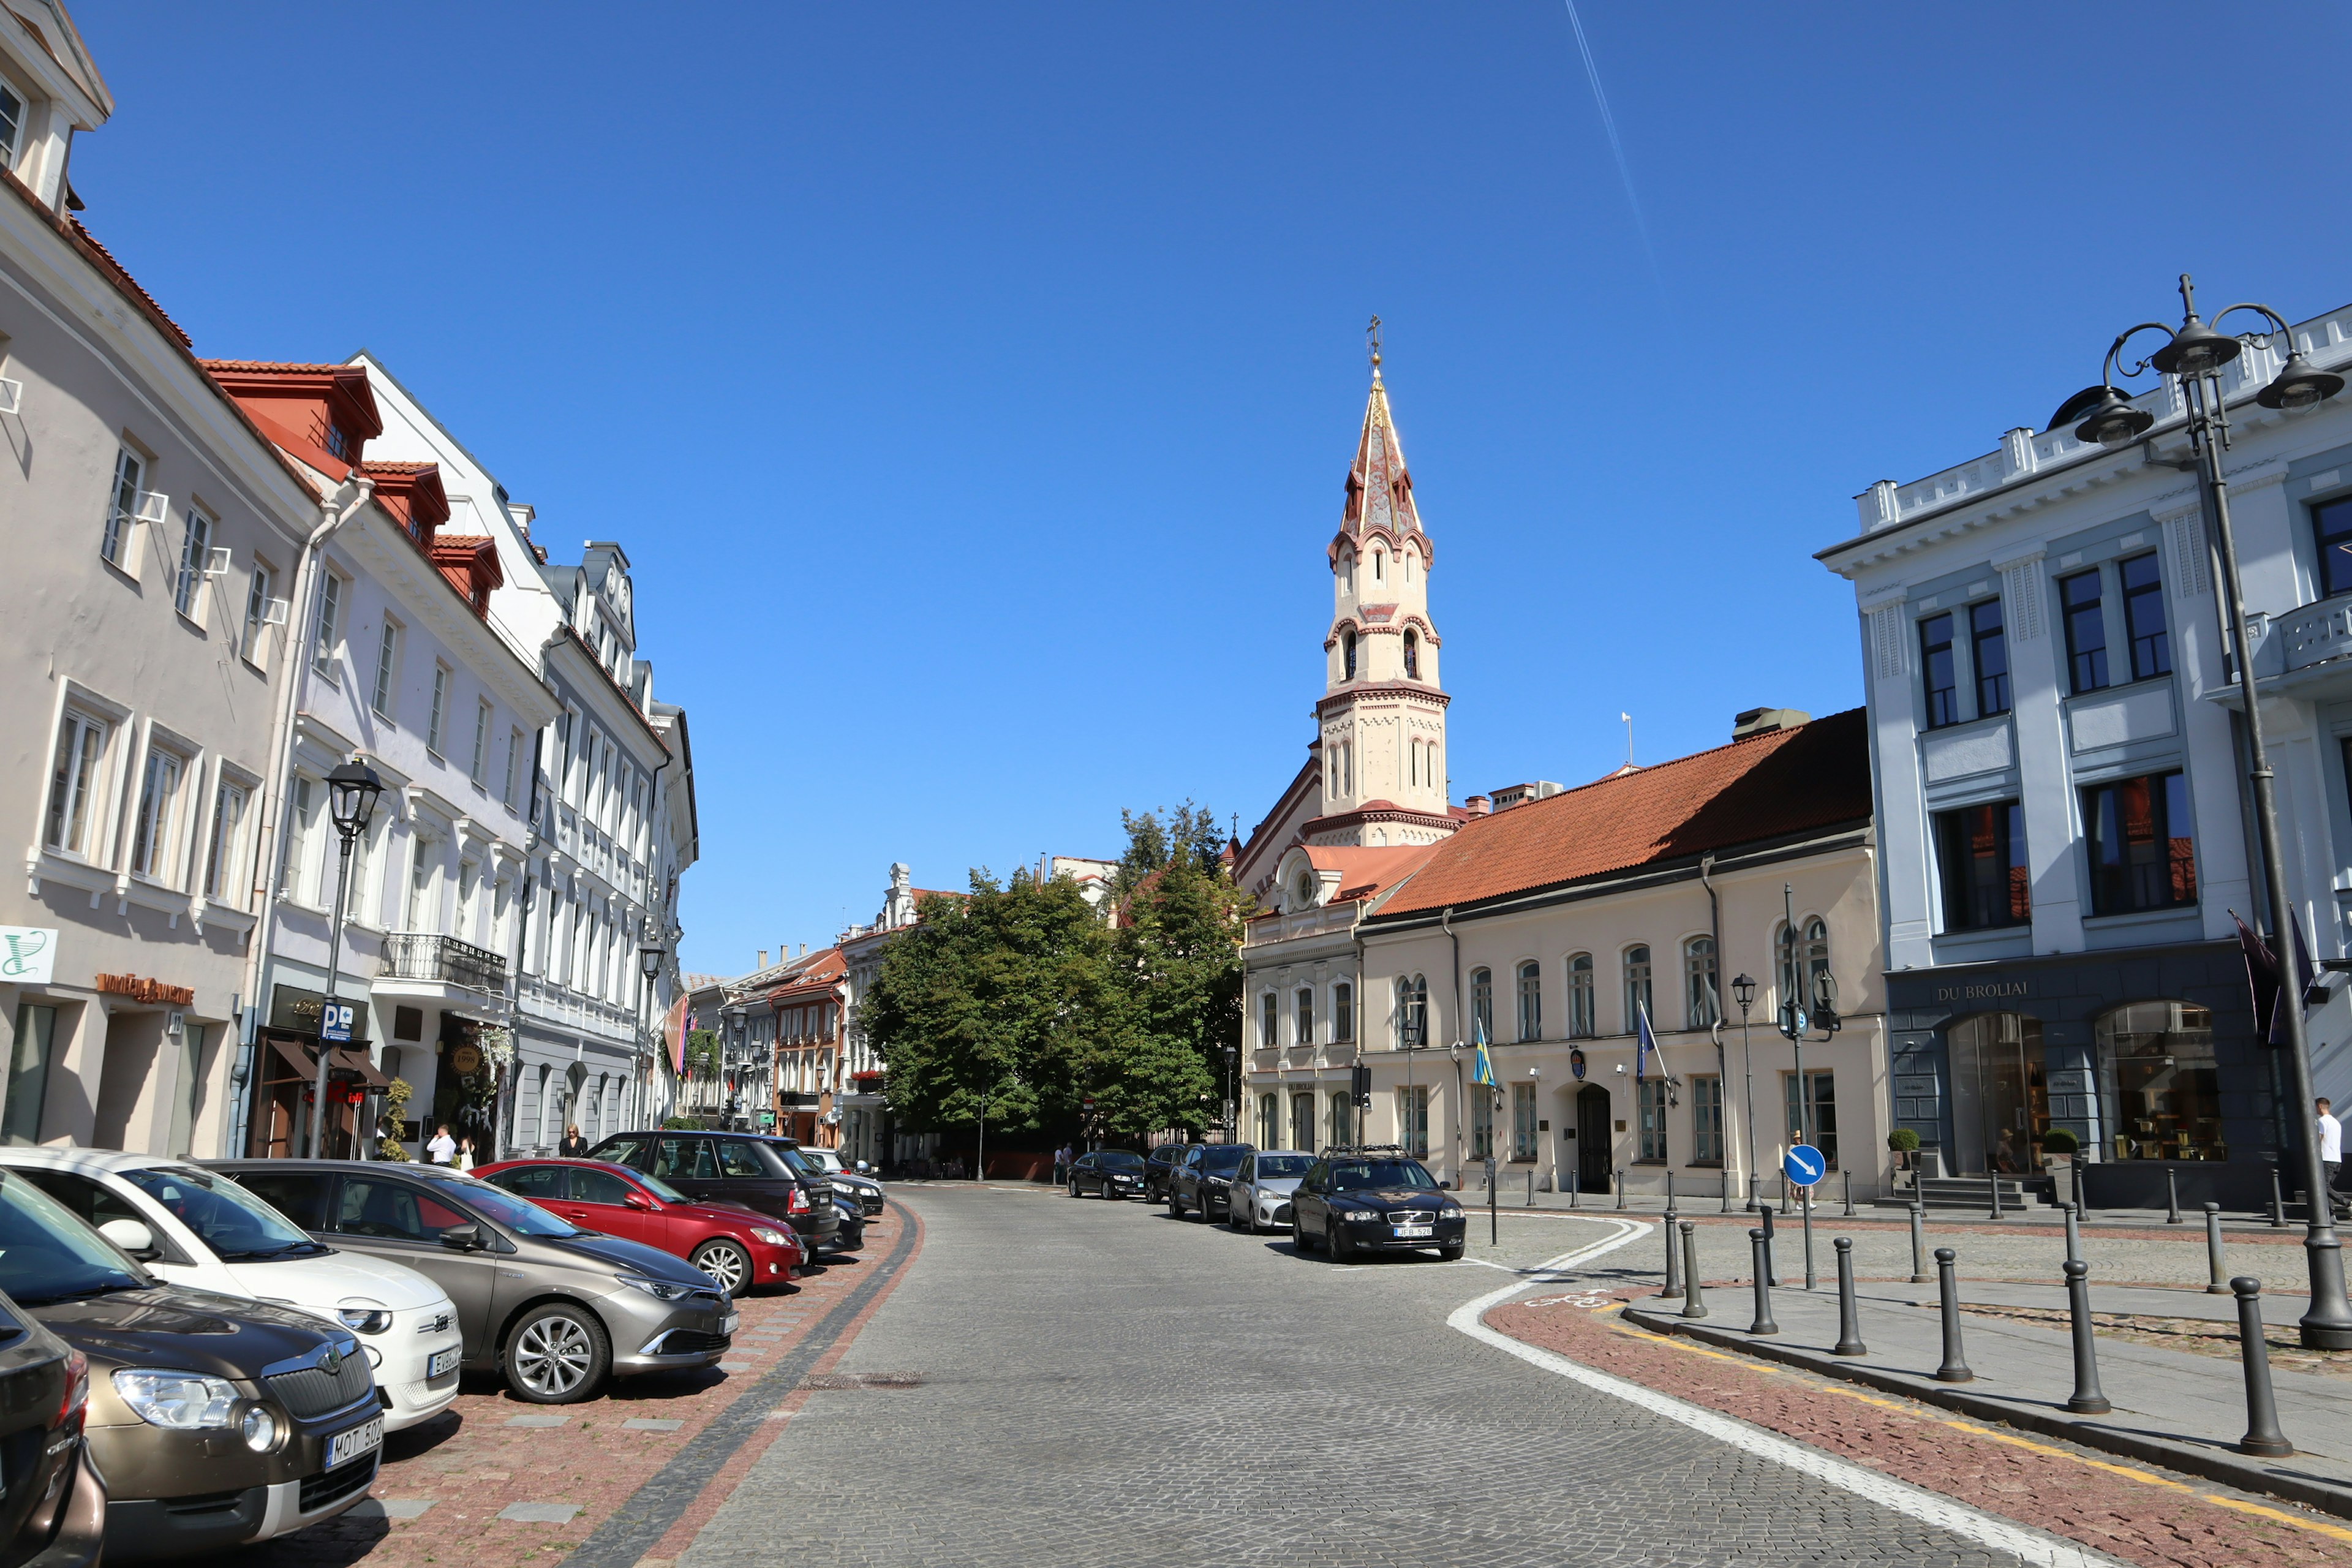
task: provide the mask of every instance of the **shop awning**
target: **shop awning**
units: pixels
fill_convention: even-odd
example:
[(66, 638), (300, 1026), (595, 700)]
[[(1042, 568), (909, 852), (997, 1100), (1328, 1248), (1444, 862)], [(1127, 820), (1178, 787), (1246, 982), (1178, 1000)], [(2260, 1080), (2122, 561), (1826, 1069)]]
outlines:
[[(330, 1063), (331, 1069), (357, 1073), (360, 1083), (369, 1088), (384, 1088), (391, 1080), (373, 1065), (365, 1050), (348, 1047), (335, 1047)], [(276, 1054), (303, 1081), (314, 1081), (317, 1065), (310, 1048), (299, 1040), (273, 1035), (268, 1041)]]

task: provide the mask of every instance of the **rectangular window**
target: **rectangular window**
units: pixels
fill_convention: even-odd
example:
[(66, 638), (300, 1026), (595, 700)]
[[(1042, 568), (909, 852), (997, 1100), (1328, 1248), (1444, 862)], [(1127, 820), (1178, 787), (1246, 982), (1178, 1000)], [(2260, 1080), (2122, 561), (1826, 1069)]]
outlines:
[(2106, 688), (2109, 679), (2100, 571), (2095, 569), (2063, 579), (2059, 584), (2069, 657), (2072, 692), (2079, 694)]
[(1310, 1046), (1314, 1040), (1314, 992), (1308, 988), (1302, 988), (1296, 993), (1295, 1008), (1296, 1043), (1301, 1046)]
[(243, 658), (257, 664), (262, 663), (264, 651), (263, 639), (267, 632), (275, 581), (273, 569), (257, 560), (249, 580), (241, 650)]
[(1326, 1144), (1353, 1144), (1356, 1141), (1353, 1135), (1354, 1109), (1346, 1090), (1334, 1090), (1328, 1096)]
[(1596, 1001), (1593, 966), (1591, 954), (1579, 953), (1570, 960), (1568, 969), (1569, 1018), (1570, 1037), (1590, 1038), (1597, 1034)]
[(387, 615), (382, 625), (370, 701), (372, 710), (378, 717), (387, 720), (393, 719), (397, 689), (402, 626)]
[(1511, 1085), (1512, 1098), (1512, 1133), (1511, 1158), (1516, 1162), (1532, 1162), (1538, 1158), (1537, 1086), (1528, 1082), (1516, 1082)]
[(1652, 1017), (1654, 1029), (1655, 1017), (1652, 974), (1651, 951), (1645, 944), (1627, 949), (1623, 963), (1624, 1016), (1622, 1032), (1633, 1035), (1638, 1029), (1637, 1014)]
[(1919, 626), (1927, 707), (1927, 727), (1932, 730), (1958, 722), (1956, 664), (1953, 649), (1953, 617), (1948, 613), (1924, 619)]
[(2151, 552), (2124, 562), (2119, 569), (2127, 633), (2130, 638), (2134, 679), (2145, 679), (2170, 673), (2172, 668), (2158, 557)]
[(1969, 613), (1979, 718), (2008, 712), (2011, 707), (2011, 683), (2000, 600), (1996, 598), (1970, 605)]
[(99, 774), (108, 735), (108, 725), (93, 717), (69, 710), (63, 715), (47, 817), (46, 840), (49, 847), (74, 856), (88, 856)]
[(242, 828), (249, 795), (245, 787), (223, 779), (217, 786), (204, 879), (204, 896), (215, 900), (228, 900), (242, 845)]
[(444, 753), (444, 737), (449, 683), (449, 669), (436, 663), (434, 673), (428, 717), (427, 740), (428, 751), (437, 756)]
[(1472, 1159), (1481, 1161), (1494, 1156), (1495, 1091), (1486, 1085), (1474, 1083), (1469, 1089), (1472, 1115), (1469, 1154)]
[(1279, 1020), (1278, 999), (1273, 992), (1262, 994), (1259, 1026), (1259, 1044), (1262, 1048), (1277, 1048), (1280, 1044), (1278, 1026)]
[(1693, 1110), (1693, 1151), (1690, 1164), (1721, 1166), (1724, 1163), (1725, 1138), (1722, 1080), (1718, 1075), (1694, 1075), (1690, 1079)]
[(468, 769), (469, 777), (478, 784), (485, 783), (493, 710), (488, 701), (478, 701), (471, 747), (471, 758)]
[(342, 579), (330, 571), (323, 574), (318, 637), (313, 657), (313, 668), (331, 681), (337, 680), (336, 655), (340, 641), (345, 598), (345, 585)]
[(506, 754), (503, 783), (500, 799), (511, 810), (516, 805), (518, 773), (523, 744), (523, 733), (519, 728), (512, 728), (509, 732)]
[(2324, 598), (2352, 591), (2352, 497), (2344, 497), (2312, 507), (2312, 515), (2320, 560), (2321, 590)]
[(2031, 902), (2021, 807), (2014, 801), (1987, 804), (1937, 814), (1935, 818), (1946, 931), (1954, 931), (2021, 924), (2031, 920)]
[(1401, 1142), (1408, 1152), (1417, 1158), (1427, 1158), (1429, 1152), (1429, 1122), (1430, 1086), (1422, 1084), (1404, 1087), (1398, 1089)]
[(1539, 964), (1529, 963), (1520, 966), (1517, 978), (1517, 1005), (1518, 1031), (1517, 1039), (1524, 1042), (1540, 1041), (1542, 1033)]
[(299, 775), (292, 781), (286, 814), (281, 866), (278, 870), (278, 886), (281, 896), (302, 902), (302, 884), (307, 871), (309, 847), (312, 835), (316, 789), (310, 778)]
[(182, 758), (160, 748), (151, 748), (142, 780), (141, 794), (134, 827), (131, 868), (136, 874), (159, 879), (169, 879), (173, 833), (177, 815), (177, 795), (185, 765)]
[(434, 912), (430, 904), (433, 887), (433, 841), (419, 836), (415, 841), (412, 864), (412, 872), (404, 918), (404, 930), (418, 933), (434, 930)]
[(57, 1007), (26, 1002), (18, 1006), (4, 1119), (0, 1117), (0, 1142), (17, 1146), (33, 1145), (39, 1142), (46, 1089), (56, 1053)]
[(1333, 986), (1330, 1037), (1334, 1043), (1353, 1043), (1353, 984), (1343, 982)]
[(102, 558), (118, 566), (124, 566), (140, 503), (144, 470), (142, 459), (126, 447), (119, 451), (112, 488), (109, 499), (101, 544)]
[(1709, 936), (1691, 939), (1685, 948), (1686, 1014), (1689, 1027), (1696, 1030), (1712, 1027), (1718, 1015), (1717, 987), (1717, 959), (1714, 942)]
[(1643, 1078), (1638, 1085), (1638, 1111), (1639, 1124), (1636, 1159), (1645, 1163), (1664, 1163), (1667, 1158), (1666, 1118), (1668, 1095), (1666, 1083), (1661, 1078)]
[(1471, 977), (1471, 1010), (1474, 1030), (1474, 1041), (1493, 1041), (1496, 1037), (1493, 1031), (1493, 994), (1491, 971), (1483, 967), (1474, 971)]
[(1257, 1135), (1261, 1148), (1274, 1148), (1279, 1146), (1281, 1121), (1277, 1097), (1270, 1091), (1258, 1096)]
[(214, 521), (192, 503), (185, 513), (183, 549), (174, 590), (175, 609), (183, 616), (195, 618), (199, 592), (210, 557)]
[(1809, 1142), (1822, 1152), (1828, 1169), (1838, 1169), (1838, 1147), (1833, 1073), (1827, 1069), (1807, 1071), (1803, 1076), (1806, 1092), (1804, 1104), (1800, 1105), (1798, 1075), (1793, 1071), (1782, 1073), (1786, 1136), (1790, 1142)]
[(14, 169), (18, 153), (24, 122), (25, 110), (22, 100), (5, 85), (0, 85), (0, 167)]
[(2122, 780), (2084, 791), (2084, 817), (2091, 862), (2094, 914), (2105, 915), (2193, 905), (2198, 900), (2193, 821), (2183, 773), (2174, 772)]

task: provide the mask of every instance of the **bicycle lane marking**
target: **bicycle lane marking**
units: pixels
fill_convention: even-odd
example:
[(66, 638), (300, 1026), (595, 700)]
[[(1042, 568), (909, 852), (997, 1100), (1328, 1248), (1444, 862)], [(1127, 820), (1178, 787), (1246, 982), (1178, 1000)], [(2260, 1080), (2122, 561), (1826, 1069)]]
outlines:
[(1456, 1308), (1446, 1319), (1449, 1327), (1538, 1367), (1891, 1510), (2042, 1568), (2125, 1568), (2116, 1560), (2071, 1542), (2003, 1520), (1769, 1433), (1736, 1419), (1580, 1364), (1509, 1337), (1484, 1323), (1485, 1313), (1534, 1285), (1566, 1283), (1565, 1273), (1655, 1231), (1654, 1225), (1612, 1218), (1620, 1233), (1548, 1261), (1532, 1271), (1532, 1277), (1480, 1295)]

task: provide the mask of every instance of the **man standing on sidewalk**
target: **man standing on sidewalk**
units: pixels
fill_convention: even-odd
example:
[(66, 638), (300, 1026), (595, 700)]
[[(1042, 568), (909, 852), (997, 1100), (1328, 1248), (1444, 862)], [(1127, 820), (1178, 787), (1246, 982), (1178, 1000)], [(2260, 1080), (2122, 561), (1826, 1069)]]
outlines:
[(2326, 1199), (2332, 1215), (2336, 1210), (2337, 1182), (2342, 1158), (2342, 1128), (2339, 1120), (2332, 1114), (2332, 1101), (2325, 1096), (2315, 1100), (2315, 1121)]

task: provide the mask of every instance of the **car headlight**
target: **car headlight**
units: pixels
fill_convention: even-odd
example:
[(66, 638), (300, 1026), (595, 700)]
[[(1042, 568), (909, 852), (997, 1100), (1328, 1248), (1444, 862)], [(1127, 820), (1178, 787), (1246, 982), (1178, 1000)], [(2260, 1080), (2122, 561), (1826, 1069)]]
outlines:
[(789, 1239), (784, 1234), (764, 1226), (753, 1226), (750, 1232), (756, 1240), (765, 1245), (773, 1246), (784, 1245)]
[(1374, 1224), (1381, 1223), (1384, 1217), (1379, 1211), (1365, 1209), (1350, 1210), (1345, 1216), (1350, 1223), (1366, 1224)]
[(619, 1283), (640, 1290), (661, 1300), (673, 1301), (686, 1299), (693, 1293), (696, 1287), (670, 1282), (636, 1275), (622, 1274), (614, 1277)]
[(1232, 1183), (1229, 1178), (1213, 1176), (1208, 1178), (1209, 1185), (1220, 1187), (1231, 1186)]
[(278, 1424), (271, 1410), (258, 1405), (247, 1405), (240, 1423), (241, 1436), (248, 1448), (257, 1453), (267, 1452), (275, 1445), (278, 1435)]
[(392, 1311), (380, 1304), (362, 1299), (345, 1300), (338, 1306), (337, 1316), (343, 1326), (357, 1333), (373, 1335), (383, 1333), (392, 1326), (394, 1316)]
[(146, 1423), (173, 1430), (226, 1428), (232, 1425), (232, 1415), (240, 1396), (232, 1385), (222, 1379), (192, 1373), (162, 1370), (123, 1369), (112, 1373), (114, 1387), (126, 1405)]

